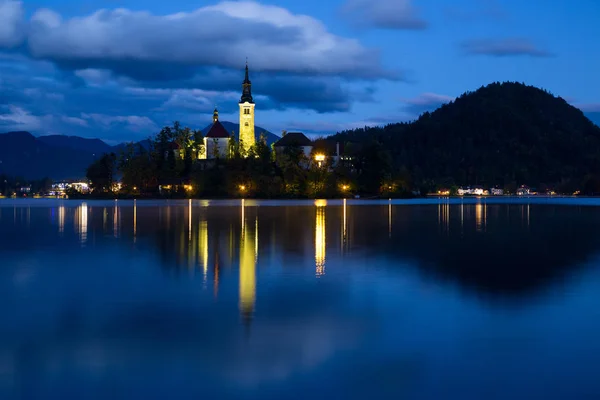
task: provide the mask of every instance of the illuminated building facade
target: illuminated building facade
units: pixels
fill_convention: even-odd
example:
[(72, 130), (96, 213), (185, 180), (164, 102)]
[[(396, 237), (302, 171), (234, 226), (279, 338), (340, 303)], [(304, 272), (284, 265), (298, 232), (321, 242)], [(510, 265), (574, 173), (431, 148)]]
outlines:
[(251, 82), (249, 79), (249, 74), (248, 65), (246, 62), (245, 73), (245, 78), (242, 84), (242, 95), (239, 104), (239, 138), (242, 150), (242, 154), (247, 154), (248, 150), (255, 145), (255, 126), (254, 119), (255, 103), (254, 103), (251, 91)]

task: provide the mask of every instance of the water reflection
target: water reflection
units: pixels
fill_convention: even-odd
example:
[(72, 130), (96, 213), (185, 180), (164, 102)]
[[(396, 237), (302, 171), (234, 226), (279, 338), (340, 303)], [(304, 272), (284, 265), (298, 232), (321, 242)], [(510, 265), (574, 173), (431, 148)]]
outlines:
[(326, 206), (322, 203), (317, 203), (316, 206), (315, 238), (315, 254), (316, 272), (316, 276), (319, 277), (325, 274), (326, 248), (326, 235), (325, 214)]
[(60, 234), (64, 233), (65, 215), (65, 209), (64, 205), (62, 205), (58, 207), (58, 228)]
[[(600, 325), (594, 313), (599, 295), (600, 210), (592, 208), (479, 204), (398, 205), (385, 201), (377, 205), (354, 206), (352, 201), (316, 202), (299, 206), (280, 207), (245, 201), (222, 207), (216, 201), (207, 206), (185, 200), (164, 206), (142, 201), (111, 203), (57, 203), (51, 207), (3, 209), (0, 231), (2, 258), (0, 289), (6, 299), (0, 306), (6, 321), (0, 335), (0, 398), (44, 398), (47, 393), (59, 394), (61, 398), (128, 398), (122, 392), (137, 392), (144, 398), (181, 391), (189, 398), (261, 399), (290, 398), (455, 398), (479, 400), (492, 391), (504, 399), (525, 390), (524, 398), (552, 398), (547, 376), (577, 372), (577, 383), (561, 382), (574, 399), (599, 391), (594, 366), (600, 365), (600, 356), (589, 350), (599, 348)], [(240, 316), (246, 325), (253, 329), (240, 329)], [(212, 282), (215, 291), (201, 289)]]
[(249, 217), (247, 221), (245, 213), (245, 204), (242, 202), (242, 219), (239, 264), (239, 288), (240, 310), (244, 321), (249, 321), (252, 317), (256, 299), (256, 270), (258, 239), (258, 216), (253, 220)]
[(475, 205), (476, 218), (476, 230), (479, 232), (485, 231), (487, 222), (487, 203), (483, 203), (480, 202)]

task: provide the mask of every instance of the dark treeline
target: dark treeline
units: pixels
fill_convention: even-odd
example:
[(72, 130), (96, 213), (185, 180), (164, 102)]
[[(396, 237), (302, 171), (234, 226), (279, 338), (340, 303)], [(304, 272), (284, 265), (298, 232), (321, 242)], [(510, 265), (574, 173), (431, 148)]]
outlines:
[(30, 180), (20, 177), (14, 177), (3, 174), (0, 174), (0, 195), (5, 196), (18, 195), (22, 195), (22, 190), (27, 189), (26, 194), (35, 194), (48, 192), (51, 188), (53, 183), (51, 179), (47, 178), (36, 180)]
[[(275, 152), (262, 137), (248, 152), (244, 152), (243, 147), (231, 137), (228, 157), (203, 160), (198, 157), (205, 151), (201, 132), (185, 128), (176, 122), (172, 127), (165, 127), (155, 137), (151, 138), (149, 149), (132, 143), (120, 154), (106, 154), (87, 168), (87, 175), (95, 196), (111, 197), (117, 194), (122, 196), (175, 197), (232, 197), (287, 198), (345, 197), (357, 194), (374, 196), (403, 197), (410, 196), (410, 178), (401, 174), (393, 174), (392, 162), (382, 146), (375, 142), (353, 149), (353, 161), (334, 163), (329, 156), (319, 165), (312, 157), (306, 157), (301, 148), (290, 146), (276, 156)], [(115, 185), (118, 179), (123, 185), (116, 194)], [(312, 154), (321, 151), (317, 143)]]
[(572, 193), (577, 190), (590, 194), (600, 192), (600, 129), (584, 116), (582, 112), (562, 99), (540, 89), (518, 83), (493, 83), (474, 92), (469, 92), (431, 113), (425, 112), (415, 122), (391, 124), (384, 127), (366, 128), (342, 132), (333, 137), (339, 140), (363, 143), (375, 141), (384, 147), (396, 171), (403, 169), (410, 171), (413, 181), (427, 191), (443, 187), (474, 185), (503, 187), (513, 194), (519, 184), (534, 186), (541, 190), (551, 188), (563, 193)]

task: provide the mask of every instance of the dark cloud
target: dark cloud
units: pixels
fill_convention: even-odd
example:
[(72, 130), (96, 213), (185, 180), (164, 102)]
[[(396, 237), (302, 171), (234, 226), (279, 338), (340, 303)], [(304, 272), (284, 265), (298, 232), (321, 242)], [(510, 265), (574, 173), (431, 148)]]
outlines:
[(123, 9), (98, 11), (80, 17), (66, 18), (48, 9), (39, 9), (25, 22), (22, 2), (0, 0), (0, 4), (11, 11), (0, 15), (0, 81), (0, 105), (11, 106), (0, 110), (4, 127), (20, 125), (39, 134), (60, 133), (90, 137), (97, 136), (114, 141), (144, 138), (153, 130), (176, 119), (197, 124), (210, 120), (210, 113), (215, 104), (226, 114), (237, 114), (245, 57), (249, 55), (253, 90), (258, 111), (300, 109), (324, 113), (350, 111), (353, 102), (373, 102), (373, 89), (368, 83), (381, 79), (404, 80), (402, 73), (386, 71), (381, 65), (378, 51), (364, 47), (358, 41), (331, 34), (321, 22), (309, 16), (293, 14), (283, 8), (251, 2), (223, 2), (189, 12), (163, 16)]
[(412, 0), (347, 0), (342, 7), (342, 14), (353, 21), (357, 26), (366, 25), (379, 28), (392, 29), (419, 30), (427, 28), (427, 22), (420, 17), (418, 12), (412, 3)]
[(481, 39), (465, 41), (459, 45), (464, 54), (473, 55), (485, 55), (497, 57), (514, 56), (548, 57), (552, 56), (552, 53), (539, 48), (528, 39), (524, 38), (506, 38), (502, 39)]
[(211, 66), (234, 70), (243, 65), (245, 55), (261, 54), (252, 63), (256, 70), (271, 72), (286, 72), (309, 75), (343, 75), (356, 78), (393, 78), (395, 74), (381, 68), (379, 51), (366, 48), (357, 41), (331, 34), (321, 22), (309, 16), (293, 14), (283, 8), (251, 2), (226, 2), (207, 6), (188, 13), (160, 16), (122, 9), (102, 10), (83, 17), (65, 19), (50, 10), (40, 10), (32, 16), (27, 40), (31, 54), (37, 58), (50, 60), (66, 68), (77, 69), (89, 68), (110, 69), (116, 73), (143, 80), (163, 80), (183, 75), (189, 78), (196, 67)]
[(424, 93), (412, 98), (404, 99), (400, 100), (404, 103), (402, 109), (407, 115), (413, 117), (409, 119), (417, 118), (418, 116), (427, 111), (431, 112), (443, 105), (454, 100), (454, 97), (432, 93)]

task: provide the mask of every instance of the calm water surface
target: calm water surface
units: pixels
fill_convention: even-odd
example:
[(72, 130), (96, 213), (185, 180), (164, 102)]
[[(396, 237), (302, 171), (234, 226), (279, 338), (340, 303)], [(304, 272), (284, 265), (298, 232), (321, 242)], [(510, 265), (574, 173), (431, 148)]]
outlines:
[(600, 207), (595, 200), (504, 200), (495, 202), (475, 199), (401, 202), (271, 202), (241, 201), (101, 202), (0, 200), (0, 399), (404, 399), (599, 399), (600, 395)]

